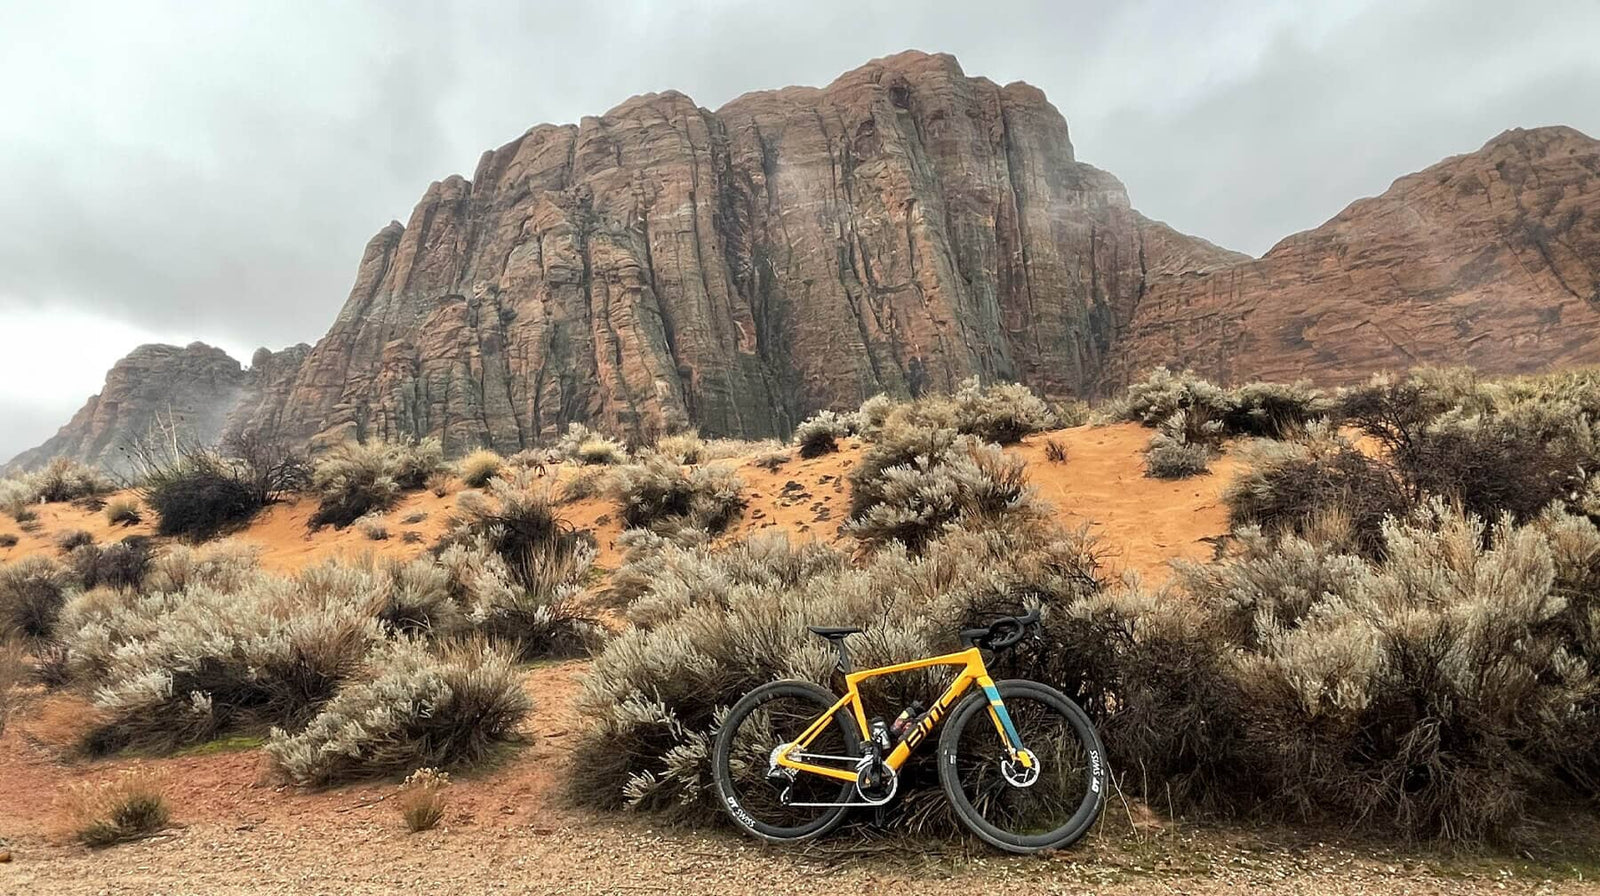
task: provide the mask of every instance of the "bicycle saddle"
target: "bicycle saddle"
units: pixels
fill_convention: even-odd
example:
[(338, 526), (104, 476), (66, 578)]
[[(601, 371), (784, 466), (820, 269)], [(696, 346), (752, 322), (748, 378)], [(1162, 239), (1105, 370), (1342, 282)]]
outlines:
[(863, 629), (854, 627), (807, 626), (808, 631), (825, 639), (832, 640), (838, 640), (852, 634), (862, 633)]

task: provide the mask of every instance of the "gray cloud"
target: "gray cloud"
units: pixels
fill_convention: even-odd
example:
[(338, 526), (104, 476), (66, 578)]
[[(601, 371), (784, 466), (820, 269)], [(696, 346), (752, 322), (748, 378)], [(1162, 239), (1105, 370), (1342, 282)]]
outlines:
[[(798, 83), (820, 84), (870, 58), (912, 47), (955, 53), (970, 73), (1038, 84), (1068, 117), (1079, 156), (1122, 177), (1141, 211), (1227, 246), (1258, 254), (1289, 232), (1314, 226), (1350, 202), (1448, 154), (1470, 151), (1506, 127), (1562, 123), (1600, 134), (1600, 62), (1589, 44), (1600, 29), (1600, 5), (1578, 0), (1506, 4), (1477, 0), (1305, 4), (1297, 0), (1129, 1), (818, 0), (796, 4), (740, 0), (609, 3), (278, 2), (249, 5), (104, 1), (0, 6), (0, 328), (0, 353), (28, 335), (4, 327), (8, 313), (63, 310), (96, 315), (175, 342), (195, 338), (276, 346), (319, 337), (343, 300), (364, 242), (392, 217), (404, 220), (428, 183), (453, 172), (470, 173), (480, 153), (543, 121), (574, 121), (641, 92), (675, 87), (713, 108), (743, 92)], [(45, 437), (36, 406), (0, 393), (0, 456)]]

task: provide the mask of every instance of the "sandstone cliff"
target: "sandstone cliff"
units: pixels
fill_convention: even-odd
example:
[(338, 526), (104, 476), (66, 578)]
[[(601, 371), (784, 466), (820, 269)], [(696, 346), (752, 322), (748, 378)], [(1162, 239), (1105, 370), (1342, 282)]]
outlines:
[(110, 369), (103, 388), (53, 438), (13, 459), (7, 468), (32, 469), (61, 454), (95, 464), (117, 473), (128, 470), (127, 449), (132, 441), (146, 438), (154, 431), (176, 429), (183, 437), (213, 443), (223, 430), (225, 418), (237, 405), (250, 379), (239, 363), (221, 350), (198, 342), (182, 348), (166, 345), (147, 345), (137, 348)]
[(902, 395), (950, 387), (968, 376), (1022, 380), (1055, 394), (1079, 394), (1092, 386), (1109, 351), (1114, 321), (1130, 315), (1155, 274), (1215, 267), (1244, 258), (1137, 216), (1116, 178), (1074, 159), (1065, 121), (1037, 89), (967, 77), (952, 57), (907, 53), (868, 64), (827, 86), (746, 94), (713, 113), (675, 92), (641, 96), (574, 126), (540, 126), (483, 157), (471, 182), (457, 176), (431, 185), (406, 226), (391, 224), (369, 242), (347, 304), (275, 406), (257, 409), (305, 440), (438, 433), (452, 451), (484, 443), (508, 451), (555, 435), (571, 421), (586, 421), (619, 434), (640, 436), (689, 422), (714, 435), (777, 436), (817, 408), (851, 406), (880, 390)]
[(1140, 216), (1115, 177), (1075, 159), (1064, 119), (1034, 87), (969, 78), (951, 57), (908, 53), (872, 62), (826, 86), (750, 93), (712, 113), (676, 92), (640, 96), (574, 126), (541, 125), (482, 158), (471, 181), (456, 176), (431, 185), (406, 225), (391, 223), (367, 244), (348, 301), (318, 344), (258, 354), (247, 372), (224, 357), (210, 366), (169, 360), (191, 349), (144, 347), (112, 370), (105, 390), (51, 441), (17, 459), (29, 466), (57, 453), (108, 463), (113, 446), (145, 431), (156, 408), (181, 407), (202, 433), (261, 431), (312, 443), (371, 436), (439, 435), (454, 454), (482, 444), (513, 452), (582, 421), (624, 436), (643, 436), (688, 423), (710, 434), (778, 436), (815, 409), (850, 407), (879, 390), (901, 395), (947, 389), (968, 376), (1020, 380), (1053, 396), (1097, 397), (1158, 364), (1193, 367), (1219, 380), (1310, 378), (1334, 384), (1416, 364), (1465, 362), (1496, 373), (1600, 361), (1600, 143), (1566, 127), (1506, 132), (1477, 152), (1443, 161), (1252, 260)]
[(1261, 258), (1221, 270), (1161, 279), (1116, 327), (1114, 360), (1104, 382), (1110, 389), (1156, 364), (1188, 366), (1220, 380), (1309, 378), (1324, 384), (1349, 383), (1382, 369), (1400, 370), (1420, 364), (1463, 364), (1508, 374), (1600, 361), (1600, 142), (1564, 126), (1504, 132), (1480, 149), (1399, 179), (1381, 196), (1357, 201), (1321, 227), (1286, 238)]

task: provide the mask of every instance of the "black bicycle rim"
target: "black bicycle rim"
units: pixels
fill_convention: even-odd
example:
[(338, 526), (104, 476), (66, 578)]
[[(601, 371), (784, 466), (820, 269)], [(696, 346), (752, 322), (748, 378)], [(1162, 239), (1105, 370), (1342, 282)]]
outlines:
[[(754, 832), (773, 839), (800, 839), (820, 832), (833, 824), (842, 810), (828, 806), (849, 801), (854, 792), (853, 784), (806, 772), (775, 777), (771, 772), (771, 758), (777, 746), (795, 742), (833, 703), (805, 688), (779, 687), (751, 695), (754, 700), (736, 706), (726, 721), (718, 757), (726, 750), (726, 765), (719, 769), (724, 800), (734, 819)], [(807, 747), (806, 753), (847, 757), (857, 751), (837, 722), (829, 724)], [(818, 762), (829, 767), (842, 767), (841, 762)]]

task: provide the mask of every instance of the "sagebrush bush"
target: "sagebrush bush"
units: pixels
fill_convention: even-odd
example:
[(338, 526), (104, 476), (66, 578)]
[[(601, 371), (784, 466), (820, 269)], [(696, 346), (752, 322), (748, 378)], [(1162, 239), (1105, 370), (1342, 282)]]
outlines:
[(84, 545), (72, 551), (69, 562), (82, 588), (89, 589), (102, 586), (121, 590), (136, 589), (141, 585), (151, 559), (150, 539), (139, 536), (132, 536), (108, 545)]
[(236, 591), (258, 573), (259, 548), (240, 541), (224, 540), (196, 547), (180, 544), (170, 545), (152, 557), (147, 568), (145, 590), (151, 593), (176, 593), (192, 586), (227, 592)]
[(116, 486), (98, 469), (66, 457), (53, 458), (44, 468), (28, 476), (35, 501), (45, 503), (66, 502), (111, 493)]
[(669, 458), (646, 453), (636, 462), (619, 467), (613, 473), (610, 491), (626, 528), (651, 528), (666, 532), (688, 527), (714, 534), (724, 531), (740, 516), (746, 503), (743, 493), (743, 482), (731, 468), (721, 465), (700, 466), (686, 472)]
[(1170, 479), (1185, 478), (1206, 473), (1213, 455), (1212, 448), (1206, 438), (1210, 433), (1203, 429), (1199, 438), (1191, 431), (1189, 412), (1177, 411), (1160, 425), (1158, 432), (1151, 440), (1145, 453), (1145, 475), (1155, 478)]
[(37, 644), (48, 641), (53, 635), (55, 622), (75, 585), (72, 574), (60, 564), (45, 557), (34, 555), (0, 567), (0, 640), (18, 639), (26, 643)]
[(337, 577), (315, 567), (290, 580), (258, 575), (245, 577), (231, 593), (195, 580), (176, 592), (119, 595), (92, 591), (65, 613), (72, 623), (61, 627), (71, 666), (95, 695), (96, 723), (85, 737), (84, 747), (97, 755), (128, 749), (160, 751), (207, 741), (228, 732), (264, 730), (273, 725), (292, 727), (303, 723), (358, 669), (366, 655), (384, 636), (371, 612), (371, 582), (359, 576)]
[(830, 410), (821, 410), (796, 426), (792, 439), (801, 458), (813, 458), (839, 450), (838, 441), (852, 434), (855, 428), (855, 420), (849, 415), (842, 415)]
[[(780, 676), (828, 682), (835, 657), (830, 645), (805, 631), (806, 624), (864, 624), (869, 631), (850, 645), (859, 668), (952, 650), (960, 627), (1025, 609), (1015, 590), (1029, 588), (1051, 607), (1068, 604), (1099, 588), (1097, 568), (1087, 543), (1076, 537), (1027, 527), (1003, 532), (953, 533), (920, 560), (897, 548), (875, 553), (861, 569), (830, 547), (762, 537), (723, 552), (688, 548), (660, 564), (665, 573), (646, 586), (634, 604), (662, 609), (653, 625), (628, 629), (599, 654), (579, 700), (580, 712), (593, 723), (584, 733), (568, 776), (576, 796), (589, 805), (655, 811), (679, 820), (716, 824), (723, 818), (710, 790), (709, 745), (722, 711), (751, 688)], [(906, 767), (906, 797), (887, 810), (893, 823), (953, 829), (954, 822), (934, 785), (934, 763), (926, 756)], [(935, 672), (877, 680), (867, 694), (872, 713), (891, 717), (912, 699), (930, 700), (945, 681)], [(996, 665), (1006, 675), (1025, 671), (1031, 652), (1015, 666)]]
[(414, 443), (365, 442), (346, 442), (331, 449), (316, 461), (312, 476), (312, 487), (319, 497), (319, 508), (310, 521), (313, 528), (329, 525), (342, 529), (369, 513), (389, 511), (403, 491), (422, 489), (437, 474), (443, 472), (444, 461), (438, 440), (430, 438)]
[(143, 518), (138, 500), (131, 496), (123, 496), (110, 500), (104, 509), (104, 514), (108, 522), (113, 525), (130, 526), (143, 522)]
[(442, 821), (447, 804), (446, 791), (450, 784), (449, 774), (432, 768), (422, 768), (414, 772), (402, 783), (396, 796), (396, 807), (408, 830), (414, 834), (433, 829)]
[(849, 475), (851, 494), (850, 516), (843, 529), (871, 548), (897, 541), (916, 553), (946, 530), (960, 526), (979, 527), (1005, 516), (1036, 516), (1043, 512), (1027, 482), (1025, 463), (994, 445), (949, 430), (927, 429), (891, 421)]
[(557, 504), (569, 504), (591, 499), (600, 496), (604, 491), (607, 479), (605, 473), (596, 469), (580, 469), (562, 481), (558, 489)]
[(707, 444), (697, 433), (691, 431), (660, 437), (653, 447), (655, 453), (671, 459), (679, 465), (697, 465), (709, 459)]
[(434, 654), (416, 642), (400, 641), (378, 654), (366, 679), (346, 687), (298, 733), (275, 728), (265, 748), (274, 768), (294, 784), (324, 786), (350, 781), (404, 775), (421, 768), (454, 769), (482, 761), (500, 747), (520, 740), (519, 725), (533, 707), (511, 658), (481, 644), (463, 643)]
[(975, 436), (985, 441), (1008, 445), (1020, 442), (1025, 436), (1055, 428), (1059, 423), (1047, 404), (1025, 386), (1017, 383), (999, 383), (983, 387), (976, 377), (964, 383), (951, 397), (957, 431)]
[(168, 465), (154, 466), (147, 470), (140, 493), (143, 500), (159, 516), (158, 531), (161, 535), (187, 537), (204, 540), (247, 523), (265, 505), (248, 478), (220, 457), (204, 451), (196, 451), (182, 455)]
[(64, 531), (57, 535), (55, 540), (58, 550), (64, 554), (70, 554), (79, 547), (93, 546), (95, 542), (93, 535), (84, 529)]
[(775, 471), (791, 460), (791, 454), (785, 450), (776, 450), (761, 453), (755, 456), (751, 462), (753, 466), (771, 472)]
[(491, 483), (486, 496), (468, 492), (459, 502), (459, 511), (437, 552), (451, 580), (451, 588), (477, 630), (523, 659), (585, 655), (604, 639), (604, 627), (581, 607), (581, 593), (592, 573), (595, 549), (592, 533), (576, 530), (557, 514), (546, 484), (524, 472), (511, 478)]
[(479, 449), (467, 455), (458, 462), (456, 467), (457, 475), (465, 485), (471, 488), (482, 488), (499, 475), (507, 462), (497, 453), (489, 449)]
[[(1593, 557), (1600, 555), (1600, 534), (1587, 520), (1553, 512), (1524, 527), (1505, 520), (1491, 528), (1434, 500), (1411, 517), (1384, 524), (1384, 560), (1373, 562), (1298, 538), (1247, 536), (1242, 554), (1217, 567), (1187, 567), (1181, 585), (1210, 615), (1212, 662), (1184, 673), (1184, 687), (1212, 697), (1203, 727), (1188, 729), (1203, 750), (1190, 769), (1169, 775), (1184, 798), (1233, 808), (1388, 828), (1413, 836), (1477, 840), (1513, 835), (1538, 800), (1594, 797), (1600, 682), (1594, 664), (1594, 598), (1577, 596), (1572, 586), (1593, 584)], [(1119, 693), (1115, 700), (1144, 727), (1160, 724), (1147, 708)], [(1145, 616), (1163, 612), (1152, 603)]]
[(1156, 367), (1143, 380), (1132, 384), (1117, 398), (1106, 403), (1100, 413), (1107, 420), (1135, 422), (1155, 428), (1179, 411), (1192, 412), (1196, 419), (1208, 421), (1223, 419), (1232, 407), (1227, 391), (1187, 370), (1175, 373), (1164, 367)]
[[(1155, 428), (1181, 411), (1186, 414), (1192, 429), (1214, 423), (1218, 434), (1254, 436), (1276, 439), (1290, 438), (1315, 421), (1342, 418), (1342, 401), (1303, 382), (1290, 384), (1253, 382), (1228, 391), (1188, 371), (1176, 373), (1158, 366), (1143, 381), (1130, 385), (1123, 395), (1106, 404), (1100, 415), (1105, 419), (1138, 422)], [(1191, 430), (1190, 442), (1203, 441)]]
[(1413, 493), (1386, 462), (1363, 453), (1336, 435), (1319, 429), (1305, 442), (1261, 442), (1246, 450), (1247, 469), (1229, 487), (1224, 496), (1233, 526), (1257, 525), (1270, 534), (1300, 533), (1331, 512), (1346, 517), (1359, 552), (1375, 557), (1383, 548), (1382, 526), (1386, 518), (1405, 515), (1414, 505)]
[(369, 540), (379, 541), (389, 539), (390, 533), (387, 522), (382, 512), (374, 512), (365, 515), (357, 519), (352, 525), (360, 533)]
[(143, 767), (136, 767), (118, 773), (110, 779), (97, 782), (78, 782), (67, 786), (64, 802), (69, 825), (78, 841), (92, 848), (102, 848), (147, 837), (167, 827), (171, 814), (166, 794), (166, 780), (160, 774)]

